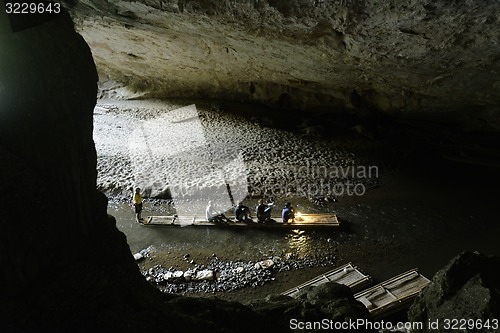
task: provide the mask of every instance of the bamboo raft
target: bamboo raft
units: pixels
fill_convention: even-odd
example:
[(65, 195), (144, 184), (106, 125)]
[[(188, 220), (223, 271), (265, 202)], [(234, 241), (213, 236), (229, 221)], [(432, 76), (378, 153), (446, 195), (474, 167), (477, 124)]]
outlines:
[(414, 299), (420, 292), (423, 288), (429, 284), (430, 280), (418, 273), (417, 269), (413, 269), (383, 282), (379, 284), (354, 295), (355, 299), (363, 303), (370, 313), (373, 319), (379, 319), (386, 316), (409, 307)]
[(222, 227), (245, 228), (307, 228), (330, 227), (340, 227), (340, 223), (335, 214), (301, 214), (300, 216), (296, 216), (295, 221), (288, 223), (284, 223), (281, 221), (281, 217), (274, 217), (271, 219), (275, 222), (258, 223), (254, 220), (250, 220), (247, 222), (240, 222), (236, 221), (232, 222), (208, 222), (205, 217), (199, 217), (195, 215), (187, 216), (149, 216), (140, 224), (147, 226), (151, 225), (162, 226), (168, 226), (185, 227), (189, 226), (194, 227)]
[(280, 294), (296, 298), (299, 295), (301, 291), (309, 287), (315, 287), (328, 282), (334, 282), (348, 286), (354, 292), (361, 290), (372, 283), (371, 277), (363, 273), (355, 266), (351, 263), (339, 267), (325, 273), (302, 284), (281, 293)]

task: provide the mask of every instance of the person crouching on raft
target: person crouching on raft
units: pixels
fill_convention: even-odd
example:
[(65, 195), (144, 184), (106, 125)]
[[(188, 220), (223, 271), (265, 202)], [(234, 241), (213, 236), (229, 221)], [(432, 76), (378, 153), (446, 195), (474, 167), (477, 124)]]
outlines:
[(142, 209), (143, 207), (142, 200), (143, 200), (141, 195), (140, 192), (140, 188), (136, 188), (132, 200), (133, 205), (137, 222), (139, 223), (143, 220), (141, 216)]
[(216, 209), (214, 204), (210, 201), (209, 200), (205, 213), (206, 211), (206, 217), (207, 221), (212, 222), (231, 222), (225, 215)]
[(282, 215), (283, 223), (285, 223), (294, 222), (295, 212), (293, 207), (290, 202), (286, 202), (285, 206), (282, 211)]
[(249, 207), (245, 206), (242, 202), (238, 202), (238, 204), (235, 209), (235, 219), (240, 222), (244, 222), (251, 221), (251, 219)]
[(273, 203), (269, 203), (265, 204), (263, 200), (261, 198), (258, 202), (258, 206), (256, 208), (256, 214), (258, 222), (258, 223), (262, 223), (271, 221), (271, 214)]

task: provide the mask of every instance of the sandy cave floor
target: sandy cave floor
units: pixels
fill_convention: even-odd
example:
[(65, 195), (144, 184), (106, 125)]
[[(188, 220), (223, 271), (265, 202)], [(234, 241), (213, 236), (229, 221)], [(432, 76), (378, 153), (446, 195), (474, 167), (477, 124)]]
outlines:
[[(210, 196), (219, 198), (221, 177), (232, 184), (235, 196), (245, 197), (245, 189), (254, 197), (246, 203), (253, 205), (258, 197), (273, 197), (279, 206), (285, 200), (291, 200), (308, 212), (335, 212), (347, 226), (346, 230), (329, 233), (307, 233), (298, 237), (285, 234), (264, 235), (257, 233), (238, 235), (214, 232), (203, 234), (198, 230), (151, 231), (135, 225), (133, 214), (127, 205), (110, 203), (109, 213), (117, 217), (117, 225), (127, 236), (132, 253), (152, 245), (156, 249), (139, 266), (143, 270), (159, 265), (181, 269), (190, 268), (184, 256), (190, 253), (190, 259), (200, 263), (208, 262), (213, 253), (223, 260), (259, 261), (273, 255), (293, 254), (299, 257), (330, 257), (317, 266), (274, 273), (274, 280), (258, 287), (248, 287), (229, 292), (196, 293), (197, 296), (217, 297), (246, 302), (288, 289), (344, 263), (353, 262), (377, 282), (415, 267), (429, 278), (452, 257), (464, 250), (478, 250), (484, 253), (500, 255), (496, 237), (500, 228), (494, 219), (496, 202), (495, 185), (499, 179), (498, 169), (461, 164), (441, 159), (403, 158), (388, 144), (364, 137), (314, 137), (261, 126), (252, 118), (236, 109), (229, 112), (213, 109), (206, 103), (178, 110), (192, 104), (185, 101), (99, 101), (94, 114), (94, 138), (98, 155), (98, 187), (116, 202), (129, 195), (131, 187), (140, 186), (150, 196), (165, 195), (165, 187), (179, 186), (169, 194), (185, 197), (178, 201), (182, 209), (199, 211), (204, 208), (203, 198), (181, 190), (185, 179), (196, 179), (195, 184)], [(293, 175), (302, 165), (327, 166), (329, 171), (352, 166), (379, 166), (377, 177), (337, 177), (333, 173), (326, 178), (307, 172)], [(345, 184), (350, 180), (363, 185), (367, 192), (360, 196), (334, 196), (328, 184)], [(291, 175), (296, 186), (275, 192), (271, 186), (278, 184), (281, 190)], [(154, 210), (155, 202), (146, 202), (146, 210)], [(309, 189), (309, 196), (299, 191), (302, 186)], [(246, 183), (237, 182), (244, 174), (248, 175)], [(307, 184), (315, 184), (324, 189), (307, 188)], [(337, 198), (336, 202), (316, 200), (326, 198)], [(230, 146), (231, 150), (222, 150), (220, 146)]]

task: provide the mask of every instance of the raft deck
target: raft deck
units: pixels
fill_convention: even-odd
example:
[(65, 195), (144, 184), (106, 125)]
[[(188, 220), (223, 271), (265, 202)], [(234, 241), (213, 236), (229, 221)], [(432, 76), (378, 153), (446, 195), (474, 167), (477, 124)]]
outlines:
[(361, 290), (372, 283), (371, 277), (358, 270), (358, 268), (351, 263), (338, 267), (306, 282), (300, 285), (281, 293), (281, 294), (295, 298), (299, 295), (301, 291), (309, 287), (315, 287), (330, 282), (334, 282), (348, 286), (354, 292)]
[(430, 280), (418, 273), (417, 269), (413, 269), (383, 282), (379, 284), (354, 295), (355, 299), (363, 303), (370, 313), (372, 319), (379, 319), (386, 316), (409, 307), (414, 299), (420, 292), (423, 288), (429, 284)]
[(326, 227), (339, 227), (340, 223), (335, 214), (302, 214), (298, 217), (296, 217), (294, 222), (288, 223), (283, 223), (281, 217), (274, 217), (271, 219), (275, 222), (258, 223), (254, 220), (246, 222), (240, 222), (236, 221), (232, 222), (210, 222), (205, 219), (205, 217), (199, 217), (195, 215), (187, 216), (148, 216), (141, 224), (146, 225), (173, 226), (182, 227), (190, 226), (211, 227), (225, 227), (248, 228), (284, 228), (282, 227), (291, 228)]

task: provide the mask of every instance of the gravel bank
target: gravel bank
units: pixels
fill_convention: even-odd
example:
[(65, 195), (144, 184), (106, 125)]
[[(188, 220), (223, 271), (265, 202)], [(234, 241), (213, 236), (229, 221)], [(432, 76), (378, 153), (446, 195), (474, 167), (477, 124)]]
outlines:
[(202, 104), (183, 105), (160, 101), (100, 101), (95, 110), (94, 138), (98, 155), (98, 188), (109, 196), (128, 198), (132, 187), (141, 187), (147, 197), (175, 199), (179, 210), (197, 210), (202, 212), (208, 200), (216, 200), (224, 210), (229, 208), (228, 191), (234, 202), (249, 197), (321, 199), (364, 194), (368, 189), (379, 186), (384, 172), (385, 159), (365, 154), (378, 145), (362, 136), (346, 140), (321, 137), (296, 131), (289, 131), (264, 127), (258, 117), (244, 117), (236, 111), (231, 113), (218, 110)]

